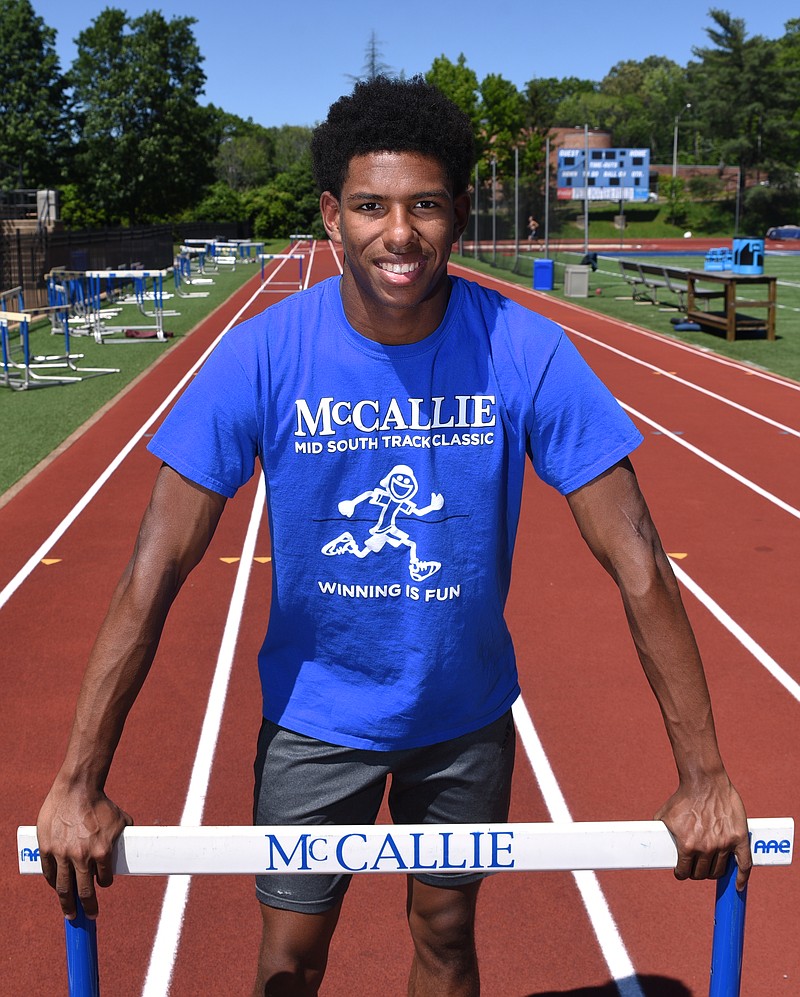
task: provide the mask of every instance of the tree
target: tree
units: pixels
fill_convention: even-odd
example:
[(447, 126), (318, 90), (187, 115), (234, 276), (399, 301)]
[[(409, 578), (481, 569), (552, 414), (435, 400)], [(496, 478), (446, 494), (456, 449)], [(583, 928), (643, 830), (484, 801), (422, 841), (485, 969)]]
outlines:
[(379, 48), (380, 44), (374, 29), (370, 35), (365, 54), (365, 62), (362, 68), (362, 73), (355, 76), (348, 74), (348, 78), (354, 83), (361, 81), (370, 81), (379, 76), (393, 76), (393, 69), (383, 61), (383, 54)]
[(773, 147), (790, 125), (795, 109), (787, 104), (787, 93), (778, 63), (778, 45), (759, 36), (747, 37), (745, 22), (722, 10), (712, 9), (708, 12), (715, 25), (705, 29), (714, 47), (693, 49), (694, 54), (700, 61), (689, 65), (692, 111), (698, 122), (702, 153), (712, 162), (731, 163), (740, 167), (740, 196), (744, 195), (749, 171), (764, 164), (766, 149)]
[(481, 117), (479, 104), (480, 96), (477, 74), (467, 66), (465, 55), (461, 52), (455, 64), (443, 54), (434, 59), (430, 69), (425, 73), (426, 82), (436, 87), (468, 116), (472, 123), (477, 138), (480, 127)]
[(218, 110), (221, 132), (214, 168), (218, 181), (239, 192), (267, 183), (275, 173), (275, 141), (271, 130), (255, 123), (250, 119), (245, 120), (235, 115)]
[(615, 145), (626, 147), (644, 147), (650, 149), (652, 162), (667, 162), (672, 150), (674, 119), (688, 101), (688, 90), (685, 72), (680, 66), (665, 57), (649, 56), (640, 62), (631, 60), (617, 63), (600, 83), (599, 93), (611, 101), (605, 113), (603, 126), (613, 134)]
[(514, 177), (514, 148), (523, 142), (526, 119), (524, 98), (513, 84), (498, 74), (489, 74), (480, 82), (480, 96), (481, 134), (483, 153), (482, 172), (491, 168), (491, 161), (496, 161), (498, 173), (503, 176)]
[(325, 235), (319, 215), (319, 200), (312, 174), (310, 155), (305, 155), (286, 171), (278, 174), (269, 184), (243, 194), (243, 202), (249, 217), (252, 218), (254, 235), (258, 237), (274, 238), (287, 237), (294, 232), (312, 233), (321, 238)]
[(57, 184), (68, 146), (66, 86), (55, 50), (55, 30), (46, 26), (42, 18), (36, 15), (29, 0), (0, 0), (0, 173), (0, 187), (7, 189), (48, 187)]
[[(561, 79), (551, 77), (549, 78), (534, 78), (527, 83), (524, 94), (527, 106), (527, 115), (529, 126), (544, 136), (553, 127), (565, 124), (560, 109), (563, 102), (580, 94), (594, 93), (597, 89), (597, 84), (591, 81), (572, 77)], [(567, 127), (573, 126), (576, 122), (572, 120), (565, 123)]]
[(295, 164), (310, 156), (312, 129), (306, 126), (283, 125), (268, 130), (274, 145), (274, 163), (276, 172), (284, 172), (291, 169)]
[(159, 11), (150, 11), (131, 21), (121, 9), (107, 8), (77, 37), (78, 54), (69, 75), (74, 91), (78, 139), (77, 176), (83, 195), (97, 206), (106, 222), (132, 223), (176, 218), (214, 178), (212, 164), (218, 136), (216, 112), (197, 103), (206, 81), (201, 66), (202, 58), (192, 32), (193, 18), (173, 18), (168, 22)]

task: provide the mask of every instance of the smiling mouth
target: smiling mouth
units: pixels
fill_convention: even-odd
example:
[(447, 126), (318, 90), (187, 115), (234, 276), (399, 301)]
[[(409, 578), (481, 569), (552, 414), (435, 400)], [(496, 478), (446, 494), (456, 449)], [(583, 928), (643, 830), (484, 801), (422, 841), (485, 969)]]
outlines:
[(401, 264), (389, 263), (377, 263), (378, 268), (390, 273), (401, 275), (411, 273), (417, 270), (423, 265), (421, 261), (413, 263), (405, 263)]

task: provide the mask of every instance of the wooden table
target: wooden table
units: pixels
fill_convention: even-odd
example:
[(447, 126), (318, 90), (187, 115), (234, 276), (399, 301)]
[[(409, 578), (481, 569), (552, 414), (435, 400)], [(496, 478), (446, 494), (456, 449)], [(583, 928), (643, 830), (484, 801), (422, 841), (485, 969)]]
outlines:
[[(696, 271), (688, 270), (682, 275), (687, 284), (687, 319), (701, 325), (711, 326), (725, 331), (727, 342), (735, 341), (737, 332), (765, 330), (767, 340), (775, 341), (776, 297), (777, 279), (775, 275), (759, 274), (743, 274), (730, 271)], [(725, 304), (722, 311), (700, 308), (700, 300), (709, 300), (709, 288), (697, 288), (698, 283), (720, 285), (718, 297)], [(766, 286), (767, 294), (758, 298), (739, 296), (748, 293), (752, 287)], [(764, 315), (754, 316), (743, 313), (753, 309), (763, 311)]]

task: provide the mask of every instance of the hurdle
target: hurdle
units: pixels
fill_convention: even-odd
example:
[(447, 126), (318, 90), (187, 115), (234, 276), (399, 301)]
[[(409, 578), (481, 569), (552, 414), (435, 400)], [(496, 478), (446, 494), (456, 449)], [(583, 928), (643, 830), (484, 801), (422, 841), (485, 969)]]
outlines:
[[(367, 874), (372, 873), (560, 871), (643, 869), (673, 869), (677, 861), (677, 847), (665, 824), (655, 821), (572, 822), (567, 823), (267, 826), (255, 827), (186, 826), (126, 827), (113, 850), (114, 875), (163, 875), (311, 873)], [(739, 997), (740, 992), (747, 889), (740, 894), (735, 887), (736, 863), (732, 860), (716, 887), (709, 997)], [(70, 997), (95, 997), (99, 994), (96, 925), (81, 912), (65, 926)], [(794, 821), (790, 818), (749, 819), (752, 854), (755, 866), (788, 866), (793, 859)], [(35, 827), (21, 826), (17, 832), (18, 861), (20, 874), (42, 873)]]
[(184, 284), (190, 286), (202, 284), (208, 285), (214, 282), (209, 278), (193, 279), (191, 271), (191, 256), (183, 251), (174, 258), (173, 267), (172, 268), (176, 295), (182, 298), (206, 298), (210, 292), (206, 291), (188, 291), (184, 289)]
[[(27, 390), (33, 387), (62, 385), (80, 382), (90, 377), (119, 372), (118, 368), (79, 367), (77, 362), (84, 358), (84, 354), (71, 352), (70, 339), (69, 310), (67, 304), (59, 304), (26, 308), (23, 303), (21, 288), (0, 294), (0, 362), (2, 366), (0, 385), (15, 390)], [(64, 338), (64, 353), (35, 354), (30, 350), (30, 324), (38, 318), (47, 316), (50, 320), (52, 334), (61, 333)], [(19, 311), (11, 311), (6, 308), (9, 295), (17, 295)], [(70, 370), (69, 374), (41, 374), (43, 370)], [(16, 327), (18, 343), (12, 344), (11, 325)]]
[[(261, 265), (261, 278), (262, 282), (261, 293), (278, 292), (288, 290), (303, 290), (303, 254), (294, 253), (282, 254), (269, 254), (259, 253), (258, 258)], [(291, 280), (279, 281), (265, 279), (266, 262), (275, 260), (283, 261), (294, 260), (298, 261), (298, 278), (296, 282)]]
[[(164, 311), (164, 299), (163, 280), (169, 271), (154, 269), (86, 270), (87, 294), (92, 320), (92, 330), (96, 343), (165, 342), (168, 338), (164, 330), (163, 319), (165, 315), (175, 315), (179, 312)], [(133, 324), (110, 325), (105, 322), (101, 303), (104, 292), (107, 299), (116, 304), (135, 304), (143, 315), (154, 318), (155, 322), (149, 325)], [(119, 281), (133, 283), (134, 295), (126, 301), (119, 296)], [(148, 311), (145, 306), (145, 299), (153, 300), (153, 311)], [(146, 289), (148, 279), (152, 282), (149, 294)], [(121, 333), (123, 338), (112, 338)], [(151, 335), (136, 335), (141, 332)]]

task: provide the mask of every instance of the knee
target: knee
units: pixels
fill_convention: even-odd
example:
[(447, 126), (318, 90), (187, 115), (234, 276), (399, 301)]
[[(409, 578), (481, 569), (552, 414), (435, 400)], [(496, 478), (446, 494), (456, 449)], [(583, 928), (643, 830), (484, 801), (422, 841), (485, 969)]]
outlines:
[(429, 888), (422, 902), (416, 895), (409, 904), (408, 915), (409, 926), (417, 952), (421, 954), (427, 952), (440, 961), (471, 959), (474, 952), (475, 897), (471, 892), (466, 895), (459, 890), (436, 889), (431, 896)]
[(254, 994), (259, 997), (315, 997), (324, 978), (330, 942), (338, 915), (338, 907), (331, 911), (317, 915), (299, 914), (262, 907), (263, 926), (257, 977)]

